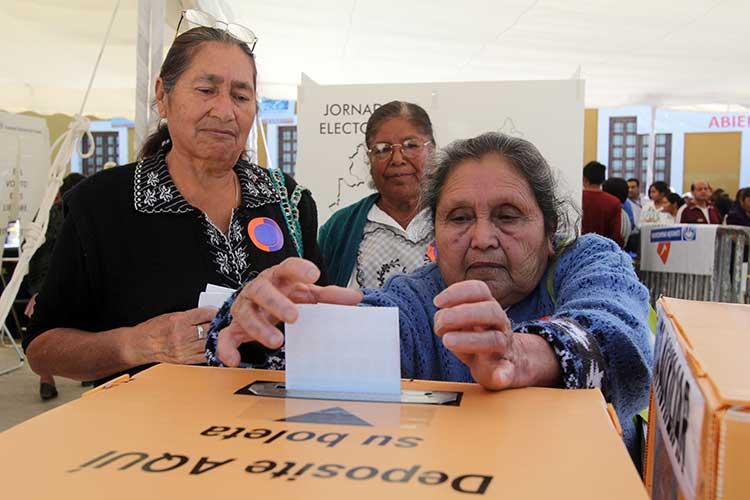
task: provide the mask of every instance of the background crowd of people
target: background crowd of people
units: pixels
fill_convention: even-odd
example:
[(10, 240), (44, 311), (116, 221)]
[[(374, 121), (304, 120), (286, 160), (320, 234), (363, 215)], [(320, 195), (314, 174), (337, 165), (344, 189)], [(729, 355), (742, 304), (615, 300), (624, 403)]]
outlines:
[(647, 196), (643, 195), (640, 181), (635, 178), (606, 177), (607, 166), (593, 160), (583, 167), (582, 223), (581, 234), (594, 233), (610, 238), (634, 256), (640, 252), (640, 228), (647, 224), (716, 224), (750, 226), (750, 187), (740, 188), (733, 199), (722, 188), (713, 189), (708, 181), (696, 180), (691, 184), (689, 192), (684, 194), (675, 193), (664, 181), (655, 181), (648, 187)]

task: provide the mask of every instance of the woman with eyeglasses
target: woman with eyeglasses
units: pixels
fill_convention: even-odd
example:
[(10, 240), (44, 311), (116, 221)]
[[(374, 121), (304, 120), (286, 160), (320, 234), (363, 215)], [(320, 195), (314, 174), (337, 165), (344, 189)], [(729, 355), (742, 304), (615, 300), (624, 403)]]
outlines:
[(371, 176), (371, 185), (377, 192), (352, 205), (338, 211), (321, 227), (318, 240), (332, 283), (353, 288), (381, 288), (390, 276), (399, 273), (409, 273), (434, 259), (433, 230), (429, 211), (419, 209), (419, 195), (425, 161), (435, 144), (431, 121), (425, 110), (416, 104), (400, 101), (392, 101), (376, 109), (369, 118), (366, 128), (365, 137)]
[[(106, 170), (81, 183), (66, 199), (67, 216), (24, 343), (33, 370), (83, 380), (102, 380), (123, 372), (132, 372), (156, 362), (204, 363), (205, 334), (216, 312), (214, 308), (197, 308), (199, 295), (208, 283), (236, 289), (265, 269), (295, 255), (322, 265), (316, 241), (317, 211), (309, 192), (301, 190), (292, 179), (249, 162), (245, 154), (248, 136), (257, 114), (256, 67), (252, 50), (256, 39), (251, 31), (236, 25), (220, 25), (204, 14), (188, 10), (183, 18), (198, 26), (177, 36), (165, 59), (156, 86), (156, 105), (162, 119), (156, 131), (145, 141), (136, 163)], [(283, 358), (283, 350), (268, 361)]]

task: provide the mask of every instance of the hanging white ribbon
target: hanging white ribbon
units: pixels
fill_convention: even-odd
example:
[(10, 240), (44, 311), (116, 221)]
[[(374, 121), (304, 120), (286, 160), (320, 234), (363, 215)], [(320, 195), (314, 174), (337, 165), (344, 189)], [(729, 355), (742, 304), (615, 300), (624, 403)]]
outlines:
[(0, 297), (0, 324), (4, 323), (10, 311), (23, 279), (28, 272), (29, 262), (36, 251), (43, 243), (49, 219), (49, 213), (61, 185), (73, 152), (73, 147), (80, 146), (82, 137), (85, 133), (88, 138), (89, 149), (86, 153), (79, 150), (80, 157), (85, 158), (92, 157), (94, 150), (94, 141), (89, 129), (90, 123), (88, 119), (83, 116), (83, 111), (113, 25), (120, 4), (118, 0), (115, 6), (81, 106), (80, 112), (72, 118), (66, 131), (55, 142), (50, 150), (55, 155), (48, 174), (48, 183), (40, 205), (34, 220), (25, 231), (25, 241), (21, 249), (18, 262), (11, 279)]

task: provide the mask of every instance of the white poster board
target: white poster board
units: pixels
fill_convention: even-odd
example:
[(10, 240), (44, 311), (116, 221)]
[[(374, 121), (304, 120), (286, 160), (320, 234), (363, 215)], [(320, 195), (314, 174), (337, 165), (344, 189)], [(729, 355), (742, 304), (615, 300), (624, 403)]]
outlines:
[(5, 229), (9, 221), (20, 219), (22, 229), (33, 220), (45, 191), (50, 163), (50, 148), (48, 127), (45, 120), (26, 116), (0, 112), (0, 185), (0, 229), (3, 237), (0, 242), (4, 242)]
[(357, 201), (372, 192), (367, 184), (370, 178), (364, 143), (364, 133), (367, 121), (374, 108), (393, 100), (409, 101), (422, 106), (430, 115), (438, 146), (444, 146), (456, 139), (468, 138), (489, 131), (499, 131), (524, 138), (535, 144), (559, 175), (563, 192), (579, 206), (581, 196), (583, 149), (584, 86), (583, 80), (498, 82), (467, 82), (361, 85), (318, 85), (304, 75), (298, 93), (298, 154), (296, 166), (296, 180), (311, 191), (318, 207), (319, 223), (324, 223), (333, 212)]
[(645, 225), (641, 227), (641, 270), (648, 271), (691, 274), (696, 275), (713, 275), (716, 232), (717, 226), (704, 224), (680, 224), (668, 226)]

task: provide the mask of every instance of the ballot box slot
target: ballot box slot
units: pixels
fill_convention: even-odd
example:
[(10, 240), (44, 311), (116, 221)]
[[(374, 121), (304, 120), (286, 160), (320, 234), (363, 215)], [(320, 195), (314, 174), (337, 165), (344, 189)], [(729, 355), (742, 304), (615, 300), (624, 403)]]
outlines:
[(256, 381), (237, 390), (235, 394), (242, 395), (294, 399), (301, 399), (347, 401), (408, 404), (452, 406), (460, 406), (463, 393), (450, 391), (418, 390), (410, 390), (402, 389), (400, 394), (392, 395), (386, 394), (364, 393), (317, 391), (295, 391), (287, 390), (284, 383), (268, 381)]

